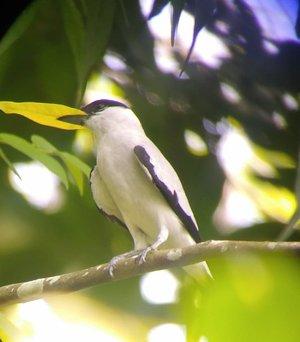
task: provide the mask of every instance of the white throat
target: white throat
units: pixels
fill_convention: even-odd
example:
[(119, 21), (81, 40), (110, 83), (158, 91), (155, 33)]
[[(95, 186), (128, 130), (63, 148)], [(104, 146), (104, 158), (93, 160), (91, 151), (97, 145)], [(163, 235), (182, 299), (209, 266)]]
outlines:
[(135, 114), (129, 108), (117, 107), (110, 107), (96, 114), (91, 116), (86, 122), (86, 126), (92, 131), (97, 141), (101, 140), (102, 137), (107, 134), (114, 133), (117, 131), (121, 130), (122, 132), (130, 130), (139, 131), (144, 133), (144, 131), (139, 120)]

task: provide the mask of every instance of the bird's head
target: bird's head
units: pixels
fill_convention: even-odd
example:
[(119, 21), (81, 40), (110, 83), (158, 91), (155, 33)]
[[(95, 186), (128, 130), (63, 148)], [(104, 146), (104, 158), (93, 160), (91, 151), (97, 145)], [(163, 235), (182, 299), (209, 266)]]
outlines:
[(99, 115), (109, 109), (114, 108), (123, 108), (128, 109), (129, 107), (125, 104), (121, 102), (115, 100), (105, 99), (100, 99), (102, 100), (98, 100), (94, 101), (83, 107), (80, 109), (83, 111), (88, 115), (88, 119), (92, 118), (91, 117)]
[(115, 100), (107, 99), (101, 99), (92, 102), (85, 106), (81, 107), (81, 110), (87, 114), (85, 115), (74, 115), (64, 116), (58, 119), (66, 122), (85, 126), (87, 127), (96, 133), (100, 133), (102, 131), (123, 126), (129, 127), (133, 124), (139, 124), (139, 121), (129, 107), (125, 104), (121, 102)]

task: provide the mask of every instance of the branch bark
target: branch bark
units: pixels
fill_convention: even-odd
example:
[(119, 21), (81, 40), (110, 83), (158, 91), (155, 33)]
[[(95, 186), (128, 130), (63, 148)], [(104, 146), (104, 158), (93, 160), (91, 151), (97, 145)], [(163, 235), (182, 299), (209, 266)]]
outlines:
[(140, 265), (136, 261), (134, 257), (121, 259), (114, 271), (114, 276), (111, 278), (106, 264), (95, 266), (70, 273), (48, 277), (26, 282), (8, 285), (0, 287), (0, 305), (4, 305), (25, 302), (46, 297), (54, 293), (68, 293), (90, 287), (99, 284), (128, 278), (151, 271), (187, 265), (199, 262), (230, 253), (255, 252), (278, 253), (295, 253), (300, 254), (300, 242), (267, 242), (245, 241), (207, 241), (198, 244), (183, 248), (178, 248), (166, 250), (159, 250), (148, 254), (146, 262)]

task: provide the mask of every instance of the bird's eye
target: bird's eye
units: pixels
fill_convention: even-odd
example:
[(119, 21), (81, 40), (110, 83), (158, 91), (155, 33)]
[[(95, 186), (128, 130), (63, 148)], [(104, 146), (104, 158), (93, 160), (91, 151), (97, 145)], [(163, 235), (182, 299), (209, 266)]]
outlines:
[(106, 106), (103, 104), (98, 104), (98, 105), (94, 107), (90, 113), (90, 115), (95, 115), (104, 110)]
[(102, 111), (105, 109), (105, 105), (103, 104), (99, 104), (97, 107), (97, 112)]

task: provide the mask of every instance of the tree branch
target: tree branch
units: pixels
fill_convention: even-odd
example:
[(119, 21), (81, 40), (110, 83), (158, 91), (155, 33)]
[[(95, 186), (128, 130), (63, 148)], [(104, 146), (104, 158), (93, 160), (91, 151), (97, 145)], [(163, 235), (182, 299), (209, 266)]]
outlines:
[(251, 252), (284, 253), (282, 252), (300, 254), (300, 242), (272, 242), (238, 241), (207, 241), (198, 244), (183, 248), (178, 248), (166, 250), (159, 250), (148, 254), (146, 262), (140, 265), (136, 262), (135, 258), (131, 257), (122, 259), (115, 268), (113, 277), (111, 277), (106, 264), (95, 266), (82, 270), (60, 275), (0, 287), (0, 304), (4, 305), (29, 301), (42, 298), (54, 293), (67, 293), (79, 290), (103, 283), (128, 278), (151, 271), (187, 265), (206, 260), (226, 254), (232, 253)]

